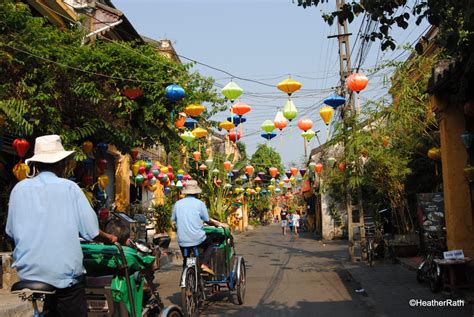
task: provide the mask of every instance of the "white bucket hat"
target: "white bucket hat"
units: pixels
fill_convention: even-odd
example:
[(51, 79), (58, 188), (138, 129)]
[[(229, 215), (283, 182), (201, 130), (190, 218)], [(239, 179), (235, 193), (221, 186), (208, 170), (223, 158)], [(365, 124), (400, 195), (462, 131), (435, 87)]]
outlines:
[(28, 164), (31, 162), (51, 163), (55, 163), (60, 161), (66, 158), (76, 151), (65, 151), (62, 145), (60, 137), (57, 135), (47, 135), (45, 136), (37, 137), (35, 141), (34, 153), (33, 157), (25, 160), (25, 163)]
[(198, 184), (196, 180), (190, 180), (186, 182), (186, 187), (183, 189), (182, 194), (200, 194), (202, 191)]

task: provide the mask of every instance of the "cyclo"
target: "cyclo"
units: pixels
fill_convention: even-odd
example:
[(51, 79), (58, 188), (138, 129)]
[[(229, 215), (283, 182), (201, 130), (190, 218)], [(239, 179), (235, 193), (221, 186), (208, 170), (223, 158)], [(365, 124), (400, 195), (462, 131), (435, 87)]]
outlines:
[(203, 252), (196, 247), (184, 248), (183, 253), (185, 260), (185, 265), (182, 273), (180, 282), (182, 302), (182, 306), (185, 316), (198, 316), (200, 308), (205, 300), (220, 292), (222, 286), (228, 290), (229, 300), (239, 305), (243, 304), (245, 296), (246, 274), (245, 262), (243, 256), (236, 256), (232, 234), (228, 228), (218, 228), (205, 225), (204, 230), (208, 236), (210, 236), (213, 242), (213, 251), (210, 264), (210, 268), (214, 271), (214, 275), (209, 274), (200, 270), (200, 256)]
[[(113, 245), (107, 245), (90, 243), (81, 245), (84, 257), (84, 265), (87, 271), (86, 280), (86, 295), (89, 317), (116, 317), (162, 316), (179, 317), (183, 315), (181, 309), (175, 305), (164, 307), (158, 292), (157, 288), (153, 282), (154, 271), (156, 270), (156, 260), (155, 256), (144, 254), (142, 250), (144, 247), (131, 241), (131, 247), (121, 246), (118, 242)], [(43, 316), (43, 313), (39, 311), (37, 301), (43, 301), (46, 295), (55, 293), (55, 289), (51, 285), (35, 281), (20, 281), (12, 286), (12, 293), (18, 293), (22, 299), (31, 301), (34, 309), (34, 316)]]

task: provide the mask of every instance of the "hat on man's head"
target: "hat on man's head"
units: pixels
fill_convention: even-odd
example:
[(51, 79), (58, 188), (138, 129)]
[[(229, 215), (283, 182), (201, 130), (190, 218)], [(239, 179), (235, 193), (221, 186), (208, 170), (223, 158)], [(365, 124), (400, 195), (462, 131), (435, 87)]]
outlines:
[(74, 153), (76, 151), (65, 151), (62, 145), (60, 137), (57, 135), (47, 135), (45, 136), (37, 137), (35, 141), (34, 153), (33, 157), (25, 160), (25, 163), (28, 164), (31, 162), (35, 162), (46, 163), (50, 164), (58, 162), (66, 158)]
[(186, 182), (186, 187), (183, 189), (182, 194), (200, 194), (202, 191), (198, 184), (196, 180), (190, 180)]

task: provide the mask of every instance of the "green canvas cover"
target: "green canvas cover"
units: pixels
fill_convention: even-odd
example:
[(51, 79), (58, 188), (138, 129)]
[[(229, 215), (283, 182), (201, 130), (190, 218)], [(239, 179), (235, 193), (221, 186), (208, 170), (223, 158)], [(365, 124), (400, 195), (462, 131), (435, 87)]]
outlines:
[(206, 235), (212, 235), (219, 238), (220, 241), (221, 239), (221, 243), (217, 245), (217, 248), (222, 249), (227, 251), (226, 253), (226, 257), (227, 263), (229, 263), (234, 253), (233, 254), (233, 249), (231, 245), (227, 244), (227, 239), (232, 237), (231, 231), (227, 228), (224, 228), (220, 227), (220, 228), (212, 226), (206, 226), (203, 228), (206, 233)]
[[(129, 313), (131, 312), (130, 300), (128, 296), (127, 285), (124, 274), (117, 269), (123, 264), (122, 259), (116, 246), (96, 244), (83, 244), (82, 247), (84, 257), (83, 262), (87, 271), (87, 275), (93, 276), (110, 275), (114, 276), (111, 283), (112, 296), (114, 301), (124, 303)], [(144, 278), (138, 279), (138, 275), (134, 273), (144, 269), (155, 261), (155, 256), (143, 256), (138, 254), (136, 250), (124, 246), (123, 249), (130, 275), (130, 283), (132, 290), (132, 295), (134, 299), (136, 316), (141, 316), (143, 295)]]

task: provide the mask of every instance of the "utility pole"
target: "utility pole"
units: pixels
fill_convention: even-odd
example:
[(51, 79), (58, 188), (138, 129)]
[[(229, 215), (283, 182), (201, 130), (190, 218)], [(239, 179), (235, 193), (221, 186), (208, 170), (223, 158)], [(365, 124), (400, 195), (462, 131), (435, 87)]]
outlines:
[[(344, 132), (344, 141), (343, 139), (344, 152), (346, 153), (347, 134), (346, 136), (347, 127), (345, 121), (348, 112), (354, 111), (354, 100), (352, 94), (349, 93), (346, 88), (346, 79), (352, 72), (349, 39), (350, 33), (348, 33), (347, 20), (341, 21), (338, 19), (337, 23), (338, 29), (338, 34), (336, 35), (328, 36), (328, 38), (337, 38), (339, 45), (340, 82), (340, 86), (338, 90), (338, 94), (347, 97), (349, 101), (344, 104), (341, 113), (341, 118), (343, 122)], [(360, 205), (361, 202), (359, 200), (359, 223), (353, 224), (353, 212), (352, 199), (347, 175), (344, 176), (344, 185), (346, 192), (346, 203), (348, 223), (348, 237), (350, 245), (349, 248), (349, 253), (352, 260), (354, 260), (354, 227), (360, 226), (361, 221), (363, 221)], [(339, 11), (345, 4), (345, 0), (336, 0), (336, 7)]]

